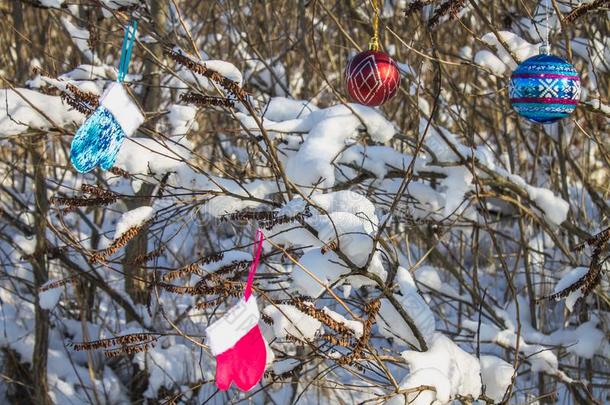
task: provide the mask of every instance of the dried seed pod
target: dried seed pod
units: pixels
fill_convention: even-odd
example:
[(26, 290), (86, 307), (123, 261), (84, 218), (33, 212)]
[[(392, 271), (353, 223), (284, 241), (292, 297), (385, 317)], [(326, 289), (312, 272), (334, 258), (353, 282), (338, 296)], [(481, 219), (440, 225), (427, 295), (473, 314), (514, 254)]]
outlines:
[(66, 93), (61, 93), (60, 98), (73, 108), (78, 111), (84, 115), (90, 115), (94, 112), (94, 108), (92, 108), (88, 105), (82, 102), (73, 96)]
[(99, 95), (79, 89), (78, 87), (70, 83), (66, 84), (66, 89), (71, 92), (72, 96), (77, 100), (81, 102), (85, 103), (93, 109), (97, 108), (99, 105)]
[(132, 264), (136, 266), (139, 266), (158, 257), (162, 255), (164, 251), (164, 247), (160, 247), (162, 248), (156, 249), (146, 254), (138, 255), (135, 259), (131, 261), (131, 265)]
[(177, 48), (172, 49), (165, 49), (166, 54), (177, 62), (193, 72), (203, 76), (216, 83), (239, 100), (245, 100), (249, 94), (236, 82), (229, 79), (223, 76), (219, 73), (211, 69), (190, 57), (181, 50)]
[(419, 12), (426, 6), (431, 4), (435, 1), (433, 0), (416, 0), (411, 3), (410, 3), (408, 7), (403, 10), (405, 15), (407, 17), (415, 13), (415, 12)]
[(67, 206), (71, 208), (82, 207), (103, 206), (111, 204), (115, 202), (117, 198), (99, 197), (88, 198), (86, 197), (53, 197), (49, 200), (51, 204), (61, 206)]
[(112, 358), (123, 355), (129, 355), (147, 351), (155, 347), (156, 341), (150, 341), (152, 342), (137, 345), (133, 345), (125, 346), (115, 349), (105, 350), (103, 355), (107, 358)]
[(380, 299), (376, 299), (365, 306), (364, 310), (368, 317), (363, 324), (363, 334), (356, 342), (356, 344), (350, 354), (339, 359), (338, 364), (352, 364), (356, 359), (361, 357), (363, 351), (369, 341), (372, 327), (375, 322), (375, 318), (380, 308), (381, 303)]
[(221, 296), (208, 301), (201, 302), (197, 302), (195, 305), (196, 308), (201, 310), (213, 307), (218, 305), (223, 302), (226, 298)]
[(327, 334), (322, 334), (321, 339), (326, 341), (334, 345), (345, 347), (352, 347), (354, 344), (354, 340), (346, 337)]
[(189, 92), (183, 94), (180, 98), (181, 101), (187, 103), (194, 104), (200, 107), (206, 107), (215, 106), (231, 108), (235, 106), (234, 100), (225, 97), (201, 95), (193, 92)]
[(246, 223), (250, 221), (257, 221), (260, 226), (266, 229), (269, 229), (276, 225), (288, 223), (295, 221), (303, 223), (305, 219), (311, 216), (311, 212), (307, 209), (293, 216), (280, 215), (275, 211), (258, 211), (246, 210), (224, 215), (220, 217), (220, 221), (230, 221)]
[(129, 334), (112, 338), (102, 339), (86, 342), (72, 342), (68, 343), (69, 347), (76, 351), (89, 350), (93, 350), (103, 348), (109, 348), (113, 346), (148, 343), (146, 342), (156, 341), (158, 334), (148, 333), (132, 333), (134, 334)]
[(265, 324), (272, 325), (274, 324), (273, 318), (272, 318), (266, 314), (262, 312), (261, 313), (261, 318)]
[(582, 4), (576, 7), (569, 13), (563, 18), (563, 21), (567, 23), (573, 23), (577, 19), (583, 16), (588, 13), (602, 8), (603, 7), (610, 5), (610, 0), (594, 0), (593, 2), (589, 3)]
[(574, 251), (579, 251), (583, 250), (585, 246), (599, 246), (606, 243), (610, 240), (610, 228), (606, 228), (585, 241), (574, 248)]
[(120, 168), (116, 167), (113, 167), (108, 170), (108, 171), (113, 174), (127, 179), (131, 177), (130, 173)]
[(156, 282), (154, 286), (162, 289), (172, 293), (178, 294), (199, 295), (202, 293), (201, 289), (196, 286), (181, 286), (160, 282)]
[(295, 336), (290, 334), (286, 334), (285, 339), (289, 342), (297, 344), (302, 345), (305, 343), (304, 341)]
[(75, 275), (69, 277), (58, 280), (48, 283), (45, 284), (39, 288), (39, 292), (43, 292), (49, 290), (61, 287), (65, 285), (70, 284), (78, 280), (78, 277)]
[(81, 192), (93, 195), (97, 197), (112, 199), (116, 199), (118, 198), (117, 194), (109, 190), (104, 189), (97, 186), (92, 185), (88, 184), (81, 184)]
[(224, 252), (218, 252), (220, 253), (215, 253), (202, 257), (199, 261), (199, 263), (203, 265), (211, 263), (221, 261), (224, 257)]
[(536, 300), (539, 302), (544, 299), (555, 300), (567, 297), (573, 292), (580, 290), (583, 298), (587, 296), (599, 285), (603, 271), (603, 265), (607, 258), (602, 258), (602, 252), (607, 250), (610, 239), (610, 229), (606, 229), (590, 238), (575, 248), (581, 250), (586, 245), (594, 246), (592, 253), (588, 270), (586, 274), (569, 286), (560, 291)]
[(336, 239), (329, 242), (323, 246), (321, 248), (321, 253), (324, 254), (328, 253), (330, 251), (336, 250), (338, 247), (338, 240)]
[(441, 18), (449, 14), (451, 19), (456, 18), (460, 10), (465, 6), (466, 0), (447, 0), (436, 9), (431, 19), (429, 20), (428, 25), (429, 27), (433, 27), (439, 23)]
[(324, 311), (314, 307), (313, 305), (302, 300), (293, 300), (292, 305), (294, 306), (302, 312), (314, 318), (343, 335), (353, 336), (354, 332), (344, 324), (337, 321), (332, 318), (329, 314)]
[(200, 269), (199, 263), (193, 263), (176, 270), (172, 270), (168, 272), (163, 275), (163, 281), (169, 282), (179, 278), (182, 278), (188, 275), (193, 274), (203, 275), (204, 274)]
[(227, 274), (239, 272), (243, 270), (244, 270), (250, 266), (251, 262), (250, 260), (242, 260), (244, 261), (240, 261), (224, 266), (220, 267), (215, 273), (217, 274), (221, 274), (225, 275)]
[(170, 271), (163, 275), (163, 280), (168, 282), (176, 279), (181, 278), (187, 275), (194, 274), (202, 275), (206, 274), (199, 268), (203, 265), (220, 261), (224, 258), (224, 253), (222, 252), (206, 255), (195, 262), (175, 270)]
[(132, 239), (139, 234), (139, 232), (151, 223), (153, 220), (152, 218), (147, 221), (145, 221), (142, 225), (136, 226), (130, 228), (126, 231), (118, 238), (113, 241), (109, 247), (103, 250), (93, 253), (89, 259), (89, 262), (93, 264), (98, 263), (104, 262), (107, 258), (115, 253), (120, 249), (126, 245)]

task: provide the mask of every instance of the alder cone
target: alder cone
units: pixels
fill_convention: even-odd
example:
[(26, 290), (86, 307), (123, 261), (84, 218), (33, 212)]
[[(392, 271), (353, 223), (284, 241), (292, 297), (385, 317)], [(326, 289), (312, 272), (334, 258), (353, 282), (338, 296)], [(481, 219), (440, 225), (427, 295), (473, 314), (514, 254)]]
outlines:
[(400, 84), (400, 73), (396, 64), (390, 56), (382, 52), (368, 50), (355, 55), (349, 62), (345, 71), (345, 79), (347, 90), (352, 100), (358, 103), (368, 106), (378, 106), (384, 103), (394, 96)]

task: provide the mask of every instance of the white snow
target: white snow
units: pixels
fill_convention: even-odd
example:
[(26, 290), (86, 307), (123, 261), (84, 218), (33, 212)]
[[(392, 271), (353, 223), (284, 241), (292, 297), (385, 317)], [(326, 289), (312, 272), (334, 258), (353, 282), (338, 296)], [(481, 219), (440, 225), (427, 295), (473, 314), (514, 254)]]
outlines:
[(42, 291), (38, 293), (39, 297), (39, 304), (41, 308), (46, 309), (51, 309), (55, 307), (59, 301), (63, 288), (59, 287), (60, 288), (53, 288)]
[(345, 115), (331, 118), (322, 121), (311, 129), (306, 139), (295, 156), (288, 160), (286, 167), (286, 173), (296, 184), (304, 186), (317, 185), (324, 188), (331, 187), (335, 184), (335, 170), (331, 163), (345, 146), (347, 140), (356, 136), (360, 121), (354, 116)]
[(183, 344), (178, 344), (174, 343), (165, 348), (159, 346), (145, 353), (137, 353), (134, 360), (142, 370), (147, 370), (148, 374), (148, 385), (143, 397), (150, 398), (156, 398), (159, 389), (163, 387), (170, 389), (178, 386), (187, 385), (201, 380), (202, 376), (202, 368), (199, 364), (199, 354), (195, 354), (190, 347)]
[[(610, 53), (609, 49), (610, 41), (608, 37), (602, 37), (595, 33), (595, 37), (587, 39), (588, 38), (573, 38), (570, 42), (573, 52), (583, 58), (588, 62), (590, 72), (594, 69), (600, 72), (606, 73), (609, 71), (608, 60), (610, 60)], [(593, 77), (592, 79), (597, 82)]]
[(298, 266), (294, 266), (292, 272), (292, 277), (295, 289), (304, 295), (312, 297), (317, 297), (325, 292), (325, 287), (337, 281), (340, 276), (349, 272), (348, 268), (340, 263), (342, 263), (334, 252), (329, 252), (324, 256), (319, 249), (307, 251), (299, 260), (299, 263), (306, 269), (325, 284), (322, 285), (306, 272)]
[(190, 129), (198, 129), (195, 120), (195, 116), (197, 112), (196, 108), (192, 106), (174, 104), (169, 107), (169, 112), (167, 116), (171, 130), (171, 136), (180, 135), (185, 135)]
[(608, 344), (607, 337), (604, 332), (597, 327), (599, 319), (595, 317), (596, 319), (581, 324), (573, 333), (573, 337), (568, 337), (568, 339), (573, 339), (576, 341), (572, 344), (568, 344), (567, 350), (572, 353), (582, 358), (588, 359), (592, 359), (595, 354), (601, 354), (601, 349), (604, 343)]
[[(338, 160), (339, 163), (351, 164), (361, 168), (372, 173), (379, 179), (383, 179), (387, 174), (392, 169), (405, 171), (411, 163), (413, 157), (400, 153), (391, 147), (383, 146), (367, 146), (356, 144), (346, 149)], [(424, 163), (421, 159), (417, 159), (414, 168), (416, 172), (422, 169)]]
[[(210, 60), (200, 61), (197, 57), (186, 52), (178, 47), (174, 47), (173, 51), (182, 55), (218, 73), (222, 76), (237, 83), (240, 87), (243, 83), (243, 76), (240, 70), (233, 64), (227, 61), (221, 60)], [(196, 75), (192, 72), (181, 67), (178, 72), (178, 74), (181, 80), (201, 86), (207, 90), (213, 91), (217, 88), (223, 91), (218, 84), (212, 83), (205, 77), (198, 75)], [(175, 83), (178, 87), (183, 87), (178, 84), (180, 83)]]
[(21, 234), (17, 234), (13, 239), (14, 243), (22, 250), (25, 255), (30, 255), (34, 254), (36, 246), (36, 238), (27, 238)]
[[(215, 217), (240, 211), (251, 208), (256, 208), (262, 204), (258, 201), (246, 198), (251, 196), (258, 199), (263, 199), (268, 195), (277, 190), (275, 182), (257, 180), (250, 183), (245, 183), (239, 184), (233, 180), (227, 180), (215, 177), (208, 180), (207, 189), (216, 191), (221, 189), (225, 190), (229, 193), (236, 195), (236, 197), (224, 195), (215, 196), (208, 201), (205, 207), (205, 212), (210, 215)], [(186, 180), (180, 173), (179, 177), (183, 180)], [(181, 184), (189, 184), (185, 182)]]
[(264, 117), (273, 121), (286, 121), (286, 120), (302, 118), (312, 112), (318, 110), (318, 107), (306, 100), (295, 100), (284, 97), (272, 97), (264, 110)]
[(64, 2), (64, 0), (39, 0), (40, 4), (43, 6), (53, 8), (60, 8)]
[[(297, 118), (279, 122), (263, 119), (263, 125), (267, 131), (287, 133), (292, 132), (307, 133), (297, 152), (290, 155), (285, 161), (286, 172), (289, 178), (298, 185), (305, 187), (332, 187), (335, 183), (335, 171), (333, 163), (348, 144), (360, 136), (359, 129), (364, 128), (373, 140), (379, 142), (388, 142), (397, 131), (394, 125), (388, 121), (378, 112), (371, 108), (356, 104), (339, 105), (319, 110), (315, 110), (301, 118)], [(238, 116), (244, 126), (253, 132), (261, 132), (252, 118), (239, 112)]]
[(515, 33), (508, 31), (499, 31), (498, 34), (518, 60), (515, 62), (510, 55), (500, 43), (494, 33), (488, 33), (482, 36), (480, 39), (496, 49), (497, 55), (502, 62), (506, 64), (511, 71), (517, 67), (517, 63), (520, 63), (531, 57), (539, 54), (539, 44), (532, 44), (528, 42)]
[(568, 213), (570, 207), (568, 203), (560, 197), (557, 197), (551, 190), (529, 186), (525, 187), (528, 192), (529, 196), (544, 213), (546, 218), (552, 223), (556, 225), (559, 225), (566, 220)]
[(352, 262), (358, 266), (363, 266), (366, 262), (373, 248), (373, 241), (372, 236), (368, 234), (365, 224), (358, 216), (347, 212), (332, 212), (327, 215), (320, 215), (307, 220), (318, 232), (318, 236), (319, 240), (326, 244), (338, 240), (341, 252), (348, 256)]
[(280, 304), (282, 305), (269, 305), (262, 311), (273, 319), (273, 323), (272, 327), (276, 338), (285, 338), (287, 334), (303, 339), (312, 340), (321, 327), (321, 322), (314, 318), (302, 312), (295, 307), (290, 305)]
[(311, 199), (324, 210), (330, 213), (343, 212), (352, 214), (361, 220), (367, 233), (374, 231), (377, 227), (378, 221), (375, 211), (375, 207), (367, 197), (353, 191), (346, 190), (324, 194), (320, 193), (311, 196)]
[(288, 372), (292, 370), (301, 363), (300, 362), (299, 360), (294, 358), (287, 358), (274, 362), (273, 366), (273, 370), (276, 375), (280, 375)]
[(430, 346), (427, 352), (408, 351), (402, 352), (402, 356), (408, 364), (410, 372), (400, 384), (401, 389), (413, 388), (423, 385), (433, 385), (437, 392), (427, 391), (421, 394), (417, 393), (410, 394), (406, 397), (410, 404), (419, 405), (428, 405), (435, 400), (442, 404), (448, 404), (456, 395), (478, 398), (481, 393), (480, 366), (479, 361), (473, 356), (467, 353), (441, 333), (435, 333), (430, 339)]
[(362, 336), (364, 328), (362, 322), (359, 321), (349, 320), (342, 315), (336, 312), (331, 310), (327, 307), (323, 307), (323, 311), (328, 315), (335, 321), (342, 324), (348, 328), (352, 330), (356, 338), (360, 338)]
[(62, 101), (60, 97), (46, 95), (32, 90), (21, 88), (16, 88), (15, 90), (5, 89), (0, 89), (0, 133), (4, 136), (16, 135), (26, 131), (29, 128), (45, 130), (55, 127), (68, 127), (77, 125), (83, 122), (85, 117), (79, 112), (73, 109)]
[(215, 71), (224, 77), (237, 83), (241, 86), (243, 81), (243, 78), (240, 70), (235, 67), (232, 63), (226, 61), (220, 60), (207, 60), (203, 61), (203, 65), (210, 69)]
[(505, 63), (494, 54), (487, 50), (482, 50), (477, 52), (474, 59), (474, 62), (479, 65), (484, 66), (490, 69), (495, 75), (502, 76), (507, 71), (507, 67)]
[(131, 137), (125, 139), (116, 160), (115, 166), (123, 169), (132, 174), (146, 174), (150, 171), (155, 174), (159, 175), (165, 172), (174, 170), (190, 157), (190, 150), (191, 144), (185, 137), (177, 136), (164, 140), (165, 139), (139, 138)]
[[(426, 130), (433, 102), (435, 64), (425, 57), (399, 64), (406, 93), (381, 109), (340, 103), (330, 87), (313, 88), (303, 80), (319, 77), (306, 60), (294, 62), (272, 52), (297, 43), (269, 43), (262, 61), (230, 14), (221, 12), (212, 31), (186, 8), (169, 4), (167, 26), (182, 36), (191, 30), (195, 49), (206, 49), (196, 61), (243, 85), (288, 174), (299, 190), (290, 197), (259, 148), (268, 148), (254, 119), (239, 102), (231, 112), (174, 104), (190, 86), (215, 96), (217, 85), (181, 66), (158, 67), (161, 95), (158, 111), (149, 111), (152, 137), (126, 138), (115, 165), (131, 173), (129, 180), (110, 173), (75, 176), (67, 160), (70, 138), (86, 116), (46, 91), (65, 91), (68, 84), (98, 96), (117, 76), (118, 51), (95, 55), (89, 47), (90, 34), (79, 5), (59, 0), (39, 0), (40, 5), (62, 9), (50, 11), (67, 41), (65, 51), (82, 55), (82, 65), (53, 64), (50, 58), (34, 57), (24, 65), (53, 73), (53, 78), (35, 73), (15, 89), (0, 89), (0, 143), (3, 159), (14, 159), (16, 167), (0, 162), (0, 209), (10, 216), (0, 215), (0, 248), (6, 279), (0, 287), (0, 349), (15, 351), (26, 366), (32, 361), (36, 327), (34, 302), (51, 311), (48, 359), (48, 391), (54, 403), (87, 404), (99, 393), (102, 404), (129, 403), (128, 369), (134, 365), (148, 374), (143, 398), (152, 403), (181, 394), (178, 401), (193, 403), (237, 401), (288, 403), (293, 394), (291, 380), (271, 381), (264, 392), (217, 394), (213, 383), (215, 361), (207, 349), (197, 345), (218, 308), (194, 308), (197, 297), (162, 292), (149, 309), (130, 300), (118, 262), (96, 275), (142, 317), (142, 324), (126, 315), (125, 308), (99, 289), (95, 297), (94, 323), (75, 317), (68, 304), (76, 300), (72, 286), (36, 291), (31, 262), (22, 256), (35, 254), (36, 240), (12, 223), (13, 218), (31, 228), (36, 224), (30, 154), (24, 147), (30, 134), (47, 133), (48, 196), (81, 196), (81, 184), (97, 184), (128, 196), (146, 182), (154, 185), (166, 178), (165, 193), (148, 206), (125, 212), (124, 203), (57, 216), (52, 207), (47, 235), (50, 246), (65, 246), (60, 230), (89, 250), (102, 248), (158, 213), (162, 224), (147, 248), (165, 248), (153, 264), (163, 271), (179, 268), (211, 252), (225, 252), (221, 260), (200, 266), (210, 274), (228, 265), (252, 260), (250, 241), (257, 225), (218, 220), (223, 215), (245, 210), (262, 210), (290, 219), (265, 231), (265, 261), (255, 279), (273, 324), (259, 323), (269, 342), (267, 364), (278, 375), (297, 370), (300, 403), (374, 403), (394, 395), (394, 389), (383, 374), (351, 367), (334, 367), (333, 361), (347, 353), (319, 339), (328, 327), (289, 304), (272, 305), (296, 294), (311, 296), (317, 308), (361, 337), (364, 327), (327, 292), (331, 288), (360, 317), (363, 303), (382, 298), (370, 342), (403, 390), (429, 384), (435, 390), (391, 397), (387, 404), (449, 404), (484, 395), (501, 402), (515, 372), (511, 363), (518, 354), (520, 363), (510, 403), (527, 403), (537, 396), (537, 372), (557, 383), (558, 402), (570, 404), (568, 385), (588, 375), (581, 370), (587, 358), (594, 367), (592, 394), (596, 397), (610, 357), (609, 314), (600, 303), (609, 286), (604, 276), (585, 320), (572, 311), (581, 291), (570, 293), (564, 305), (537, 306), (532, 320), (523, 257), (519, 252), (520, 233), (525, 237), (535, 298), (563, 290), (587, 273), (587, 267), (570, 267), (551, 234), (573, 213), (574, 226), (595, 231), (605, 219), (584, 186), (568, 172), (568, 199), (564, 200), (554, 171), (555, 151), (544, 146), (535, 158), (529, 148), (538, 152), (537, 133), (556, 141), (561, 127), (568, 134), (580, 131), (571, 119), (552, 126), (517, 125), (499, 106), (506, 107), (506, 78), (518, 63), (536, 54), (546, 32), (543, 0), (533, 3), (531, 16), (516, 8), (501, 36), (518, 59), (514, 61), (492, 32), (483, 35), (478, 43), (455, 37), (441, 57), (456, 86), (443, 86), (432, 125)], [(594, 26), (568, 39), (583, 84), (582, 103), (576, 119), (596, 129), (610, 113), (599, 79), (610, 70), (610, 39)], [(105, 359), (101, 350), (88, 353), (65, 348), (66, 341), (85, 341), (147, 330), (165, 334), (150, 352), (113, 360)], [(535, 215), (518, 228), (516, 203), (487, 197), (484, 203), (499, 215), (490, 224), (515, 276), (516, 297), (510, 292), (499, 268), (498, 255), (472, 195), (478, 178), (486, 191), (506, 196), (525, 195), (521, 202)], [(590, 181), (597, 188), (608, 182), (595, 140), (585, 136), (570, 144), (583, 167), (591, 167)], [(423, 336), (429, 350), (402, 353), (406, 365), (387, 360), (419, 345), (412, 331), (373, 280), (365, 275), (378, 275)], [(118, 7), (137, 5), (141, 0), (100, 0), (115, 45), (119, 45), (123, 27), (113, 14)], [(550, 18), (554, 54), (565, 55), (566, 43), (559, 20), (552, 12)], [(72, 271), (49, 251), (49, 283), (70, 276)], [(458, 16), (477, 33), (487, 32), (468, 4)], [(389, 209), (412, 162), (414, 174), (393, 213)], [(394, 0), (384, 2), (383, 18), (390, 18), (410, 2)], [(317, 36), (331, 34), (336, 27), (323, 18), (313, 21)], [(135, 95), (145, 92), (145, 78), (135, 73), (127, 78)], [(341, 70), (322, 72), (340, 92)], [(313, 277), (279, 252), (268, 241), (283, 246)], [(371, 9), (362, 3), (354, 9), (358, 18), (368, 22)], [(413, 225), (402, 216), (440, 222), (441, 226)], [(415, 157), (413, 143), (426, 131), (425, 147)], [(402, 59), (396, 42), (390, 38), (385, 51)], [(76, 266), (89, 269), (85, 258), (67, 252)], [(390, 223), (373, 250), (373, 240), (385, 219)], [(134, 52), (135, 71), (142, 72), (143, 52)], [(177, 327), (195, 341), (179, 336), (166, 322), (179, 320)], [(310, 342), (303, 347), (286, 339), (289, 334)], [(597, 23), (597, 13), (582, 17), (581, 24)], [(429, 4), (421, 13), (422, 20), (429, 19), (435, 9)], [(575, 252), (573, 259), (585, 266), (589, 256)], [(510, 186), (486, 185), (491, 177), (507, 182)], [(138, 41), (149, 45), (158, 41), (149, 33)], [(0, 382), (0, 402), (4, 403), (8, 384)], [(362, 267), (371, 259), (364, 276), (346, 264)], [(564, 15), (577, 4), (557, 3)], [(498, 139), (517, 149), (511, 158)], [(96, 247), (89, 220), (101, 235)], [(302, 358), (316, 354), (318, 360), (301, 365)], [(439, 265), (434, 255), (444, 255), (449, 265)], [(475, 294), (487, 293), (483, 308)], [(246, 5), (244, 15), (253, 17), (255, 10)], [(10, 60), (17, 56), (15, 47), (9, 47)], [(220, 60), (231, 49), (230, 62)], [(478, 360), (473, 354), (478, 347), (483, 354)], [(338, 248), (323, 249), (338, 240)], [(472, 123), (475, 132), (464, 131)]]
[(89, 46), (89, 39), (90, 35), (88, 30), (80, 28), (75, 25), (66, 17), (62, 17), (61, 21), (65, 28), (69, 33), (72, 40), (77, 47), (81, 52), (87, 59), (88, 61), (97, 65), (101, 64), (101, 62), (98, 58), (92, 51)]
[[(558, 367), (558, 360), (556, 355), (548, 348), (541, 345), (528, 343), (520, 336), (519, 343), (519, 351), (524, 355), (531, 366), (531, 371), (535, 373), (540, 372), (552, 375), (561, 375), (565, 381), (571, 381), (567, 376), (563, 376)], [(503, 347), (515, 348), (517, 340), (515, 329), (510, 328), (502, 331), (496, 327), (485, 323), (481, 323), (480, 328), (480, 335), (479, 337), (481, 341), (490, 341), (498, 344)], [(465, 320), (463, 326), (477, 334), (478, 323), (474, 321)]]
[(85, 80), (95, 80), (112, 79), (116, 78), (118, 72), (115, 67), (107, 65), (101, 65), (81, 64), (72, 70), (59, 76), (58, 80), (74, 80), (78, 81)]
[(114, 236), (114, 240), (116, 240), (132, 227), (136, 227), (141, 225), (152, 217), (154, 213), (154, 210), (152, 206), (143, 206), (123, 213), (121, 217), (117, 223)]
[(455, 167), (447, 171), (447, 177), (440, 182), (445, 195), (445, 204), (443, 214), (446, 218), (454, 214), (460, 214), (467, 207), (464, 203), (466, 193), (471, 190), (473, 190), (472, 182), (473, 178), (472, 172), (467, 167)]
[(415, 270), (414, 276), (419, 286), (421, 286), (423, 291), (437, 291), (456, 299), (468, 299), (465, 295), (460, 294), (450, 283), (441, 280), (440, 269), (430, 266), (421, 266)]
[[(394, 294), (404, 310), (411, 318), (427, 343), (430, 343), (435, 331), (435, 318), (432, 312), (417, 290), (412, 276), (407, 270), (399, 265), (396, 276), (396, 280), (399, 285), (402, 296)], [(397, 343), (401, 345), (409, 344), (419, 348), (419, 345), (411, 329), (388, 299), (382, 299), (380, 310), (377, 316), (377, 321), (379, 325), (379, 331), (383, 336), (395, 338)]]
[[(581, 278), (588, 272), (588, 267), (577, 267), (572, 269), (565, 273), (555, 286), (553, 293), (558, 293), (562, 291), (577, 282)], [(566, 307), (569, 311), (573, 311), (573, 308), (578, 299), (582, 297), (582, 292), (579, 288), (569, 294), (565, 299), (565, 303)]]
[(210, 263), (203, 265), (205, 271), (210, 272), (214, 272), (223, 267), (228, 266), (235, 263), (245, 261), (251, 261), (253, 256), (249, 253), (235, 250), (232, 250), (224, 253), (221, 260)]
[(493, 400), (497, 403), (501, 402), (507, 389), (510, 384), (515, 371), (512, 365), (495, 356), (489, 355), (480, 356), (481, 377), (485, 392), (484, 390), (485, 395)]

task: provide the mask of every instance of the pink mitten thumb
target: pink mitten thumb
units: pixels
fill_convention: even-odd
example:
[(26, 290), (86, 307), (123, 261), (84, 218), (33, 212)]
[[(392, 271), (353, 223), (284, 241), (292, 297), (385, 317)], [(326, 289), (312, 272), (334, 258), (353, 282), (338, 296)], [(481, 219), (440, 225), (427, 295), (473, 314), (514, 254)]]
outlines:
[(266, 362), (266, 346), (262, 335), (258, 325), (249, 331), (235, 346), (233, 350), (234, 354), (236, 374), (234, 380), (238, 388), (244, 391), (248, 391), (258, 383), (262, 378), (264, 373)]
[(234, 351), (231, 349), (227, 350), (227, 351), (216, 356), (216, 384), (218, 388), (222, 391), (228, 390), (234, 377)]

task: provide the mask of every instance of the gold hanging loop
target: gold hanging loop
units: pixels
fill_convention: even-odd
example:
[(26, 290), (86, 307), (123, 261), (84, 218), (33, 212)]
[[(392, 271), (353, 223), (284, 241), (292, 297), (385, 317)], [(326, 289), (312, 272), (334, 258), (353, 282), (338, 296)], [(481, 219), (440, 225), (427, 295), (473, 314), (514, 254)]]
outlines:
[(374, 13), (373, 20), (373, 34), (370, 40), (369, 45), (369, 50), (378, 51), (380, 47), (379, 42), (379, 13), (378, 0), (371, 0), (372, 5)]

